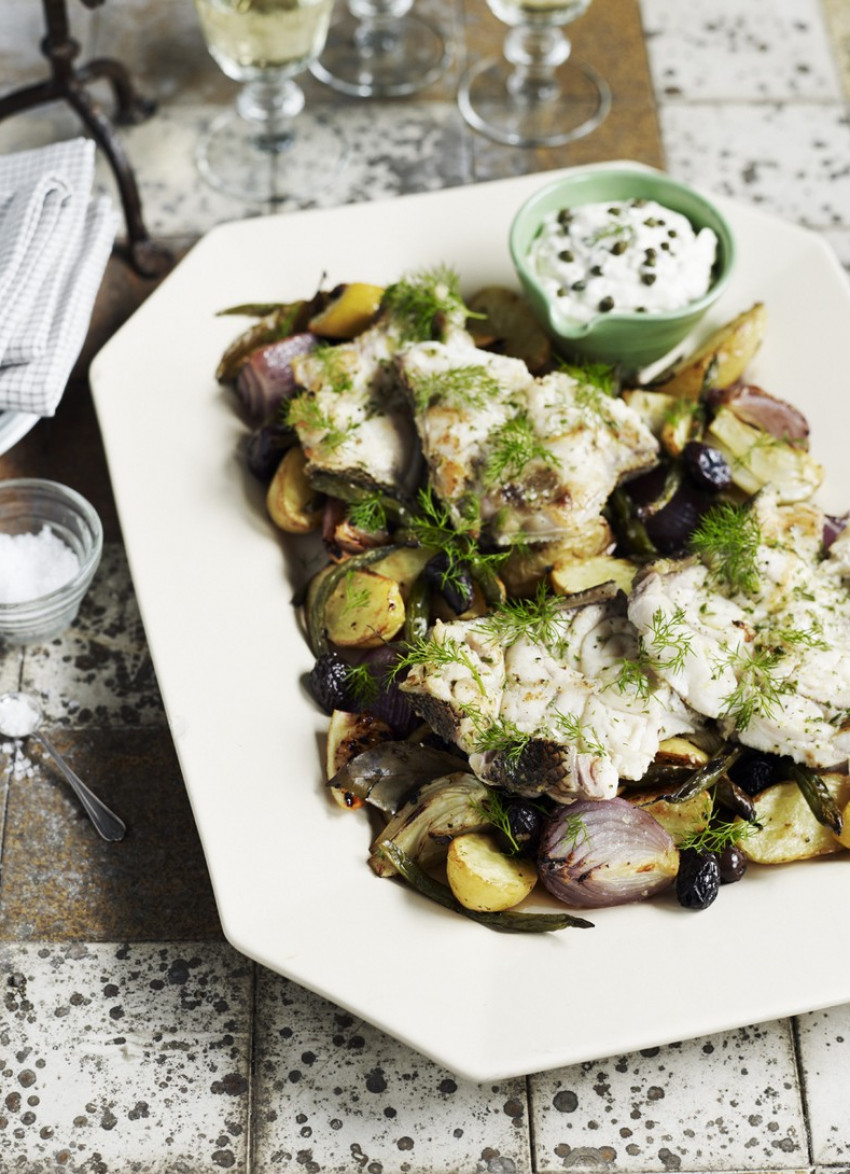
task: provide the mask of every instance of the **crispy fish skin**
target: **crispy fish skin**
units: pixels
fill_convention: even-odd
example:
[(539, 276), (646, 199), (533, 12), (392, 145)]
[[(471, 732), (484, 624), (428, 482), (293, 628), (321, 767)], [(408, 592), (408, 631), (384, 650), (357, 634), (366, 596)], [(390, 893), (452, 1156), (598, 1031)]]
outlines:
[[(465, 505), (474, 499), (491, 540), (506, 545), (519, 538), (534, 542), (550, 541), (585, 532), (598, 516), (611, 492), (623, 478), (654, 463), (659, 444), (634, 410), (619, 398), (610, 397), (563, 371), (535, 379), (520, 360), (478, 350), (469, 336), (459, 332), (448, 341), (419, 344), (401, 349), (397, 361), (403, 382), (410, 389), (418, 431), (434, 490), (454, 515), (461, 516)], [(488, 388), (483, 395), (434, 395), (423, 402), (422, 388), (447, 386), (451, 375), (469, 383), (477, 370)]]
[[(505, 680), (504, 650), (488, 631), (482, 620), (447, 622), (437, 620), (430, 633), (430, 639), (436, 647), (449, 653), (442, 662), (413, 665), (401, 688), (410, 697), (417, 711), (440, 737), (455, 744), (467, 754), (476, 747), (482, 724), (487, 725), (496, 719)], [(453, 648), (458, 650), (458, 655), (451, 655)]]

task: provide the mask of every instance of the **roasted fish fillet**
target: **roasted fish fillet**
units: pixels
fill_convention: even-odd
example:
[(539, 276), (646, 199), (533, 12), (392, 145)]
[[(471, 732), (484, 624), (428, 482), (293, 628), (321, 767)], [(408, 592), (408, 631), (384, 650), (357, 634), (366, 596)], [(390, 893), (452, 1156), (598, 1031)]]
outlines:
[(754, 555), (754, 577), (749, 590), (730, 590), (716, 572), (699, 563), (662, 565), (648, 570), (637, 582), (627, 608), (654, 671), (691, 707), (718, 721), (722, 732), (751, 748), (782, 755), (814, 768), (827, 768), (846, 760), (850, 749), (850, 594), (847, 590), (849, 539), (838, 541), (827, 559), (820, 555), (824, 517), (809, 503), (779, 506), (772, 491), (764, 490), (752, 505), (759, 536)]
[(482, 781), (528, 797), (544, 794), (564, 803), (580, 798), (608, 798), (616, 794), (620, 779), (641, 779), (663, 739), (699, 728), (700, 721), (671, 689), (658, 681), (654, 690), (643, 690), (622, 675), (622, 664), (636, 657), (639, 643), (620, 600), (577, 608), (564, 607), (544, 638), (531, 634), (504, 641), (491, 617), (436, 625), (431, 634), (432, 649), (414, 666), (402, 687), (416, 709), (442, 737), (453, 741), (470, 756), (470, 767)]
[(623, 478), (653, 464), (658, 450), (657, 442), (637, 414), (625, 402), (565, 371), (535, 379), (522, 361), (478, 350), (463, 331), (444, 342), (428, 342), (402, 348), (396, 361), (413, 403), (415, 419), (433, 490), (458, 521), (474, 502), (487, 536), (498, 545), (521, 539), (537, 543), (582, 534), (597, 519), (610, 493)]
[(391, 493), (410, 493), (417, 482), (421, 465), (418, 442), (406, 402), (401, 398), (392, 375), (391, 360), (401, 342), (401, 332), (387, 316), (350, 343), (319, 349), (293, 362), (293, 371), (302, 390), (290, 409), (290, 417), (308, 461), (307, 474), (317, 485), (341, 479), (366, 488)]

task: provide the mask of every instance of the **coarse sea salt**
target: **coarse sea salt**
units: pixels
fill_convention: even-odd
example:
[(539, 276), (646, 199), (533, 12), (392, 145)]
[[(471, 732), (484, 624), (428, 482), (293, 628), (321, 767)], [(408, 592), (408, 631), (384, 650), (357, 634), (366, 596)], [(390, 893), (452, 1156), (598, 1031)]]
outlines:
[(7, 737), (14, 738), (25, 737), (32, 733), (39, 723), (40, 714), (27, 697), (19, 694), (8, 694), (0, 698), (0, 732)]
[(36, 533), (0, 534), (0, 604), (28, 602), (58, 589), (70, 582), (79, 572), (80, 564), (76, 553), (46, 525)]

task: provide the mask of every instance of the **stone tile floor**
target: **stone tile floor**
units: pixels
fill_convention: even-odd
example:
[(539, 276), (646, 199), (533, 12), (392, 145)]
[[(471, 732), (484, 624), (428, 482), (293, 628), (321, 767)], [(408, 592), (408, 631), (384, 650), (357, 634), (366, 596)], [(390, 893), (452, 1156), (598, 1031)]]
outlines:
[[(485, 1086), (466, 1083), (337, 1008), (239, 956), (222, 939), (199, 845), (189, 833), (163, 849), (156, 834), (161, 820), (191, 826), (121, 543), (115, 535), (76, 628), (52, 644), (0, 657), (0, 688), (28, 687), (39, 693), (58, 743), (81, 755), (80, 772), (124, 805), (136, 834), (120, 867), (111, 846), (94, 843), (72, 800), (37, 756), (1, 745), (3, 855), (0, 879), (0, 1170), (28, 1174), (182, 1174), (364, 1171), (368, 1174), (546, 1174), (557, 1171), (850, 1171), (850, 1006)], [(822, 231), (850, 268), (850, 21), (845, 0), (762, 0), (641, 0), (665, 162), (674, 173)], [(150, 16), (146, 37), (134, 43), (162, 105), (157, 121), (124, 132), (153, 232), (177, 238), (247, 211), (202, 188), (191, 167), (191, 145), (203, 122), (230, 93), (200, 54), (189, 10), (128, 0), (123, 14)], [(488, 178), (528, 168), (522, 154), (475, 141), (461, 125), (450, 101), (451, 78), (434, 99), (385, 109), (351, 103), (341, 113), (357, 146), (358, 162), (330, 203)], [(0, 77), (16, 79), (38, 68), (19, 51), (38, 39), (38, 15), (28, 0), (10, 0), (14, 37), (0, 29)], [(65, 112), (53, 110), (0, 124), (0, 151), (74, 131)], [(634, 124), (634, 156), (656, 162), (655, 107), (620, 82)], [(83, 16), (88, 50), (126, 48), (108, 6)], [(105, 739), (120, 735), (123, 756), (120, 780), (97, 779)], [(108, 890), (94, 902), (81, 890), (94, 874)], [(535, 161), (541, 167), (567, 163), (571, 156)], [(595, 0), (618, 16), (620, 0)], [(33, 827), (42, 855), (31, 856)]]

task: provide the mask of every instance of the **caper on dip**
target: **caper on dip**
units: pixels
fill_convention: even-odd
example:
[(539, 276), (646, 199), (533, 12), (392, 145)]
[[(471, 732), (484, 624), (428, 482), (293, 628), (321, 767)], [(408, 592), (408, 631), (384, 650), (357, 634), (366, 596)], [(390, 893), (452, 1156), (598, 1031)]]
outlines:
[(623, 311), (654, 313), (678, 310), (708, 292), (718, 245), (716, 234), (708, 227), (695, 231), (688, 218), (651, 200), (638, 199), (581, 205), (549, 213), (531, 247), (529, 261), (538, 278), (564, 315), (585, 323), (600, 313)]

